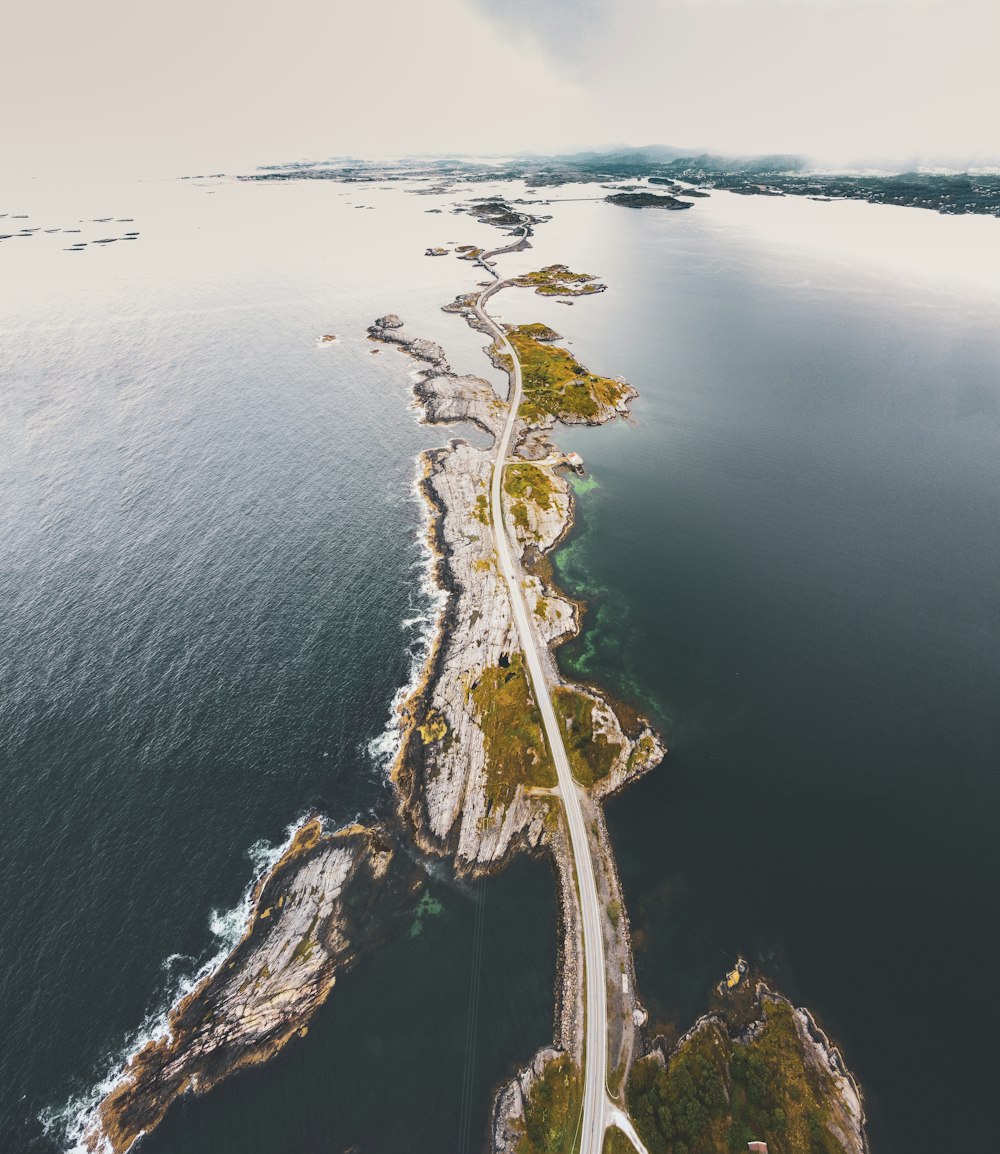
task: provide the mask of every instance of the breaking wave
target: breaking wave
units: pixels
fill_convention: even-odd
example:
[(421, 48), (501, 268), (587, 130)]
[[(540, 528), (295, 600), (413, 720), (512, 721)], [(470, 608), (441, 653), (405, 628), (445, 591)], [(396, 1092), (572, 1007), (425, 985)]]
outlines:
[[(86, 1140), (93, 1136), (97, 1121), (97, 1106), (118, 1083), (128, 1062), (150, 1042), (170, 1038), (169, 1019), (171, 1010), (209, 975), (215, 972), (241, 939), (250, 922), (253, 893), (260, 879), (272, 869), (287, 850), (304, 817), (300, 817), (286, 828), (284, 841), (277, 845), (261, 838), (246, 850), (252, 866), (252, 876), (237, 904), (229, 909), (211, 909), (208, 925), (215, 941), (213, 954), (199, 966), (195, 957), (172, 953), (160, 964), (165, 976), (165, 988), (156, 1008), (147, 1015), (137, 1030), (127, 1037), (120, 1048), (108, 1054), (103, 1064), (105, 1072), (89, 1090), (71, 1098), (61, 1106), (45, 1108), (39, 1116), (44, 1132), (67, 1154), (91, 1154)], [(99, 1154), (111, 1154), (110, 1144), (102, 1137), (96, 1148)]]
[(447, 594), (435, 581), (437, 559), (431, 544), (430, 534), (432, 513), (420, 488), (421, 464), (418, 455), (416, 475), (409, 489), (409, 499), (418, 504), (422, 511), (423, 530), (415, 544), (420, 554), (410, 567), (419, 577), (410, 596), (410, 612), (400, 621), (400, 628), (410, 636), (406, 647), (410, 662), (408, 679), (396, 692), (390, 705), (388, 722), (382, 732), (368, 743), (367, 752), (382, 772), (387, 773), (397, 758), (402, 744), (401, 709), (420, 683), (424, 668), (433, 649), (447, 600)]

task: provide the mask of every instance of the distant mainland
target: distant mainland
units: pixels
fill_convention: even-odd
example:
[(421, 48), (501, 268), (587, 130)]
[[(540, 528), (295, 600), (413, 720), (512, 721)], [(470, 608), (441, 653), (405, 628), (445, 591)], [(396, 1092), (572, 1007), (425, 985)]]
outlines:
[[(822, 200), (848, 199), (929, 209), (949, 215), (974, 214), (1000, 216), (1000, 168), (964, 170), (941, 168), (900, 171), (829, 171), (815, 169), (805, 157), (783, 154), (735, 157), (656, 146), (563, 155), (528, 155), (485, 160), (458, 156), (375, 161), (347, 158), (266, 166), (242, 178), (257, 181), (328, 179), (340, 181), (402, 180), (434, 176), (443, 190), (456, 181), (473, 182), (520, 179), (531, 189), (552, 188), (574, 183), (644, 181), (688, 198), (706, 194), (710, 190), (723, 190), (743, 195), (804, 196)], [(611, 197), (613, 202), (631, 207), (679, 208), (687, 205), (648, 200), (641, 204)], [(615, 196), (640, 190), (609, 189)]]

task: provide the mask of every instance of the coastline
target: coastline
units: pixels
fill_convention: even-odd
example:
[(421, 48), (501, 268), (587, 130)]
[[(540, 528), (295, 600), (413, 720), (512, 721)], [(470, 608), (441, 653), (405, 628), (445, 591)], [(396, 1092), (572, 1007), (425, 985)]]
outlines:
[[(810, 1108), (826, 1136), (823, 1152), (836, 1150), (837, 1154), (870, 1154), (862, 1090), (844, 1062), (840, 1049), (818, 1025), (810, 1011), (770, 987), (765, 978), (746, 979), (733, 994), (719, 993), (712, 1009), (702, 1015), (668, 1049), (662, 1037), (655, 1038), (641, 1064), (640, 1085), (631, 1088), (629, 1103), (645, 1141), (652, 1146), (656, 1142), (654, 1121), (649, 1118), (649, 1100), (662, 1104), (674, 1100), (679, 1089), (668, 1081), (676, 1068), (703, 1103), (710, 1103), (712, 1078), (721, 1076), (734, 1103), (738, 1097), (736, 1083), (745, 1081), (746, 1064), (768, 1071), (768, 1083), (762, 1087), (758, 1072), (756, 1099), (751, 1095), (750, 1106), (759, 1112), (780, 1111), (792, 1134), (783, 1129), (773, 1136), (783, 1144), (777, 1148), (795, 1151), (794, 1134), (804, 1142)], [(721, 1136), (717, 1101), (716, 1117), (704, 1127), (709, 1135)], [(741, 1091), (746, 1111), (746, 1088)], [(722, 1123), (730, 1121), (723, 1110)]]
[[(406, 839), (428, 858), (446, 860), (457, 876), (478, 877), (501, 870), (516, 855), (550, 853), (558, 884), (558, 956), (552, 1043), (495, 1094), (491, 1134), (495, 1151), (520, 1150), (537, 1088), (555, 1069), (579, 1079), (584, 1068), (585, 970), (580, 897), (564, 807), (557, 799), (550, 744), (540, 725), (533, 687), (523, 673), (523, 649), (496, 561), (491, 514), (483, 498), (496, 465), (493, 446), (477, 447), (456, 436), (417, 455), (413, 491), (423, 505), (421, 587), (431, 599), (408, 681), (393, 697), (389, 725), (369, 748), (386, 766), (394, 800), (393, 816), (374, 824), (327, 832), (314, 814), (299, 823), (282, 858), (254, 886), (249, 919), (238, 945), (167, 1014), (167, 1043), (149, 1042), (131, 1058), (97, 1108), (85, 1137), (86, 1148), (122, 1154), (160, 1121), (174, 1097), (205, 1093), (230, 1073), (266, 1061), (294, 1036), (303, 1034), (339, 975), (379, 943), (381, 928), (413, 887), (413, 861), (376, 895)], [(606, 1019), (608, 1126), (625, 1107), (626, 1086), (634, 1061), (649, 1055), (642, 1032), (647, 1017), (637, 997), (629, 920), (601, 803), (659, 763), (666, 751), (647, 720), (594, 685), (570, 681), (559, 672), (552, 650), (581, 631), (582, 607), (559, 590), (549, 556), (574, 525), (575, 495), (562, 470), (571, 463), (550, 438), (556, 423), (601, 424), (627, 414), (637, 393), (626, 381), (595, 376), (553, 342), (562, 339), (543, 325), (508, 329), (522, 359), (529, 355), (557, 367), (556, 385), (547, 373), (518, 407), (501, 500), (524, 591), (534, 599), (532, 626), (541, 640), (547, 688), (557, 705), (586, 822), (601, 914), (600, 933), (611, 1014)], [(454, 375), (439, 344), (402, 334), (403, 321), (389, 313), (368, 328), (371, 340), (394, 345), (422, 366), (410, 376), (417, 419), (428, 425), (471, 423), (496, 438), (508, 410), (484, 379)], [(603, 291), (592, 279), (555, 264), (530, 277), (500, 282), (495, 286), (564, 289), (567, 297)], [(255, 1032), (259, 989), (267, 1002), (273, 973), (265, 960), (282, 955), (284, 1008), (262, 1034)], [(311, 851), (330, 857), (330, 873), (295, 887)], [(309, 890), (329, 898), (307, 923), (288, 916)], [(483, 332), (467, 295), (444, 307)], [(374, 915), (365, 933), (349, 922), (359, 896)], [(513, 370), (494, 342), (485, 352), (513, 380)], [(346, 838), (356, 847), (348, 865), (337, 852)], [(200, 997), (213, 1012), (191, 1020)], [(269, 901), (284, 876), (280, 903)], [(307, 968), (319, 951), (319, 970)], [(477, 264), (495, 254), (476, 252)]]
[[(647, 1017), (636, 1000), (628, 919), (599, 801), (658, 763), (664, 751), (648, 725), (629, 709), (629, 725), (623, 726), (612, 705), (598, 690), (568, 682), (557, 670), (550, 651), (553, 645), (580, 631), (580, 605), (568, 602), (554, 585), (547, 555), (565, 536), (573, 522), (573, 492), (555, 470), (565, 462), (547, 436), (555, 422), (550, 416), (519, 422), (513, 461), (524, 460), (536, 474), (543, 463), (547, 479), (535, 478), (544, 491), (543, 509), (556, 515), (541, 517), (537, 508), (518, 519), (512, 491), (507, 490), (507, 521), (517, 526), (517, 544), (522, 556), (530, 552), (535, 565), (524, 565), (526, 587), (532, 581), (544, 601), (557, 600), (566, 610), (563, 622), (545, 638), (551, 685), (582, 700), (584, 711), (600, 719), (589, 745), (611, 744), (628, 754), (614, 759), (591, 784), (593, 799), (587, 806), (592, 837), (591, 853), (597, 861), (602, 905), (615, 916), (603, 918), (609, 983), (618, 1009), (610, 1015), (613, 1093), (619, 1093), (637, 1046), (635, 1031)], [(560, 887), (560, 944), (553, 1048), (544, 1048), (528, 1067), (498, 1093), (494, 1109), (493, 1133), (495, 1149), (513, 1149), (523, 1131), (531, 1088), (561, 1053), (570, 1055), (577, 1067), (582, 1067), (582, 1029), (584, 1014), (581, 980), (582, 966), (578, 902), (561, 809), (557, 825), (544, 841), (552, 851)], [(424, 490), (428, 498), (428, 525), (444, 569), (453, 576), (450, 553), (442, 528), (441, 507), (424, 466)], [(415, 702), (409, 718), (409, 746), (422, 754), (422, 745), (414, 737), (429, 709), (426, 699)], [(398, 334), (394, 316), (372, 327), (372, 336), (379, 340), (388, 333), (390, 342), (412, 352)], [(595, 411), (588, 423), (602, 423), (627, 411), (622, 401)], [(445, 311), (464, 312), (475, 329), (480, 329), (460, 298)], [(473, 863), (474, 872), (490, 872), (499, 866), (496, 859)], [(615, 395), (632, 400), (636, 392), (619, 380)], [(425, 419), (435, 423), (443, 416), (433, 404), (425, 409)], [(419, 374), (427, 386), (433, 382), (434, 369)], [(398, 765), (415, 768), (402, 751)], [(528, 436), (536, 439), (522, 456), (521, 448)], [(530, 840), (526, 848), (537, 851), (542, 845)], [(425, 359), (425, 350), (418, 347), (418, 359)]]
[[(481, 602), (495, 608), (486, 636), (501, 668), (518, 648), (499, 585), (484, 562), (456, 571), (455, 537), (466, 534), (475, 515), (442, 497), (441, 484), (466, 485), (492, 463), (489, 449), (475, 449), (459, 437), (419, 454), (414, 489), (424, 509), (422, 589), (432, 598), (411, 677), (393, 699), (392, 720), (372, 754), (394, 759), (389, 776), (396, 796), (396, 820), (328, 832), (317, 815), (308, 815), (291, 833), (276, 861), (258, 875), (249, 892), (239, 941), (202, 971), (193, 987), (179, 996), (153, 1035), (139, 1038), (116, 1075), (99, 1085), (100, 1101), (82, 1112), (77, 1127), (79, 1149), (125, 1152), (158, 1123), (175, 1097), (185, 1093), (204, 1094), (231, 1072), (263, 1062), (306, 1027), (310, 1016), (328, 995), (337, 977), (378, 941), (378, 930), (352, 936), (345, 931), (346, 892), (386, 874), (401, 827), (425, 855), (449, 859), (459, 876), (497, 872), (516, 854), (551, 848), (559, 895), (558, 976), (553, 1031), (558, 1050), (582, 1058), (582, 1024), (580, 934), (572, 863), (566, 851), (563, 818), (545, 792), (517, 784), (508, 804), (483, 806), (463, 779), (461, 802), (445, 815), (429, 807), (428, 746), (422, 738), (451, 645), (464, 622), (461, 600), (471, 573), (483, 574), (493, 587)], [(415, 406), (428, 425), (470, 421), (493, 435), (504, 408), (484, 380), (454, 377), (438, 345), (407, 338), (404, 351), (428, 365), (412, 379)], [(327, 852), (347, 838), (357, 848), (342, 883), (320, 883), (334, 898), (304, 926), (289, 918), (296, 879), (310, 852)], [(297, 972), (285, 982), (296, 993), (263, 1033), (247, 1026), (246, 1007), (239, 1003), (262, 988), (264, 1001), (272, 974), (260, 961), (261, 951), (296, 959)], [(540, 577), (532, 576), (542, 598), (565, 616), (548, 624), (552, 640), (579, 630), (580, 612)], [(624, 785), (636, 750), (607, 705), (594, 694), (593, 705), (601, 704), (629, 756), (619, 756), (613, 787)], [(568, 494), (560, 516), (544, 518), (546, 543), (540, 557), (562, 539), (571, 522), (572, 498)], [(314, 942), (325, 945), (322, 972), (312, 979), (297, 964), (311, 958)], [(650, 769), (659, 746), (651, 734), (638, 770)], [(479, 731), (476, 711), (467, 715), (466, 743)], [(279, 883), (287, 886), (280, 905), (269, 901)], [(381, 922), (391, 916), (392, 894), (385, 894)], [(405, 872), (394, 891), (405, 894), (409, 887)], [(490, 825), (494, 812), (502, 812), (503, 821)], [(457, 820), (464, 833), (456, 838), (453, 828)], [(608, 885), (619, 894), (616, 875)]]

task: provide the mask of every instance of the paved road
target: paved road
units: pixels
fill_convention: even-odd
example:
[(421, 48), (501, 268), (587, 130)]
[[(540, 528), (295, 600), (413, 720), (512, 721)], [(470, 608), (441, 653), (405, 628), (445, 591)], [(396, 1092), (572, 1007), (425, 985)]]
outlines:
[(604, 951), (602, 929), (603, 912), (598, 898), (594, 869), (580, 799), (579, 788), (573, 778), (556, 714), (544, 675), (538, 640), (534, 632), (520, 582), (520, 570), (514, 563), (503, 519), (502, 478), (523, 390), (521, 364), (505, 333), (484, 310), (487, 299), (506, 285), (501, 281), (481, 292), (474, 305), (477, 316), (511, 356), (514, 367), (512, 389), (506, 423), (497, 445), (491, 487), (491, 514), (493, 533), (500, 569), (508, 585), (513, 614), (557, 772), (560, 792), (567, 816), (571, 850), (575, 864), (580, 899), (585, 967), (586, 1014), (583, 1105), (580, 1154), (601, 1154), (610, 1106), (606, 1091), (607, 1053), (607, 1014)]

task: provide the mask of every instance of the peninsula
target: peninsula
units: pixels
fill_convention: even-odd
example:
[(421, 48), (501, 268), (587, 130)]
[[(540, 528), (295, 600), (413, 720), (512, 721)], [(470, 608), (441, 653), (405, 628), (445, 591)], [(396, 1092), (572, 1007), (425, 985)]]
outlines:
[[(559, 671), (552, 649), (580, 630), (581, 608), (556, 588), (546, 556), (571, 528), (574, 504), (565, 472), (580, 465), (559, 451), (551, 436), (557, 423), (600, 425), (628, 414), (637, 392), (625, 379), (600, 375), (581, 363), (546, 324), (502, 326), (489, 313), (490, 300), (502, 291), (526, 290), (565, 300), (605, 291), (596, 278), (559, 264), (502, 280), (493, 264), (502, 253), (524, 249), (538, 221), (493, 198), (473, 208), (482, 221), (512, 230), (513, 242), (491, 252), (461, 244), (453, 251), (489, 277), (484, 286), (445, 305), (488, 339), (486, 354), (509, 378), (504, 398), (482, 377), (454, 374), (441, 345), (408, 333), (402, 319), (389, 312), (367, 330), (372, 342), (395, 347), (418, 364), (412, 389), (419, 418), (429, 424), (471, 423), (490, 436), (484, 448), (458, 437), (419, 456), (418, 467), (435, 582), (442, 594), (435, 636), (419, 679), (399, 709), (401, 742), (392, 772), (396, 812), (375, 823), (332, 831), (313, 813), (293, 832), (276, 865), (256, 885), (249, 922), (240, 944), (169, 1013), (166, 1031), (134, 1054), (89, 1117), (88, 1149), (123, 1154), (157, 1125), (178, 1095), (205, 1093), (231, 1072), (265, 1061), (306, 1028), (341, 973), (378, 945), (388, 921), (414, 902), (422, 866), (401, 849), (404, 839), (468, 878), (499, 869), (520, 852), (549, 855), (557, 875), (560, 907), (559, 975), (553, 1041), (497, 1093), (490, 1139), (496, 1152), (601, 1154), (624, 1143), (644, 1154), (670, 1150), (671, 1071), (701, 1033), (724, 1027), (704, 1022), (669, 1056), (642, 1035), (647, 1016), (637, 997), (628, 920), (600, 801), (659, 763), (666, 751), (646, 719), (594, 687), (569, 683)], [(812, 1058), (784, 1004), (757, 985), (757, 1017), (731, 1045), (750, 1052), (780, 1031), (787, 1060), (778, 1082), (805, 1078), (804, 1065), (834, 1069), (840, 1056), (823, 1044)], [(837, 1149), (862, 1154), (864, 1116), (852, 1081), (814, 1077), (816, 1108), (807, 1103), (795, 1125), (820, 1127)], [(740, 1058), (736, 1050), (711, 1084), (713, 1128), (735, 1110)], [(791, 1151), (777, 1130), (774, 1152)]]

